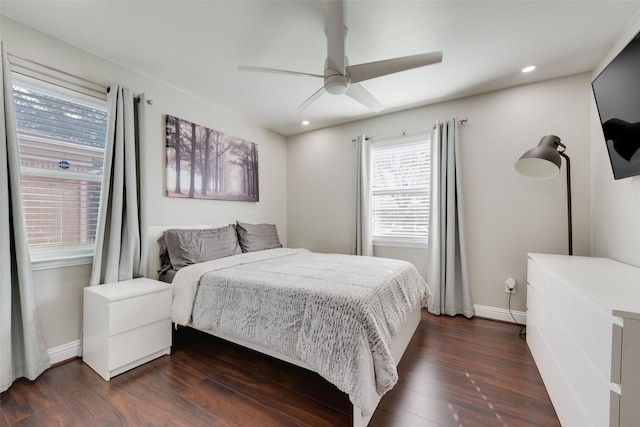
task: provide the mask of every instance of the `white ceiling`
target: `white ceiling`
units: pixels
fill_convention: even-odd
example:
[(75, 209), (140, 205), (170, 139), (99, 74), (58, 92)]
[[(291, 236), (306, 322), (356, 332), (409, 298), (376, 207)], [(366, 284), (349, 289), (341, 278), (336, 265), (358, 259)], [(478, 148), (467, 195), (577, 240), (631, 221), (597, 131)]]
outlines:
[[(283, 136), (376, 115), (347, 96), (326, 94), (299, 115), (293, 112), (303, 101), (323, 85), (321, 79), (288, 75), (241, 72), (236, 67), (241, 64), (323, 74), (327, 40), (324, 33), (326, 2), (309, 0), (203, 1), (21, 1), (1, 0), (0, 13), (50, 35), (217, 105)], [(640, 1), (351, 1), (346, 2), (347, 54), (351, 65), (439, 50), (444, 52), (442, 63), (367, 81), (361, 84), (387, 107), (380, 114), (545, 79), (591, 70), (595, 67), (640, 9)], [(537, 71), (524, 75), (519, 69), (530, 64), (538, 64)], [(305, 118), (312, 123), (305, 127), (299, 123)]]

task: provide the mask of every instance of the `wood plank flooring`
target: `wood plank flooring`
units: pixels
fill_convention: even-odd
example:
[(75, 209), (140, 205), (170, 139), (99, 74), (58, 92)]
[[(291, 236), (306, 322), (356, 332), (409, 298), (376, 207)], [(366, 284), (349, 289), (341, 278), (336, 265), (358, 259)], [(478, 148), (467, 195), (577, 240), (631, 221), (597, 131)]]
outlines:
[[(175, 335), (172, 353), (114, 378), (107, 383), (78, 358), (51, 368), (35, 381), (19, 380), (0, 397), (0, 426), (240, 426), (349, 426), (351, 422), (351, 406), (347, 396), (316, 374), (260, 354), (186, 328), (181, 328)], [(492, 426), (556, 426), (560, 425), (525, 342), (518, 338), (519, 326), (477, 318), (433, 316), (423, 310), (422, 320), (399, 366), (400, 381), (382, 400), (369, 425), (373, 427)]]

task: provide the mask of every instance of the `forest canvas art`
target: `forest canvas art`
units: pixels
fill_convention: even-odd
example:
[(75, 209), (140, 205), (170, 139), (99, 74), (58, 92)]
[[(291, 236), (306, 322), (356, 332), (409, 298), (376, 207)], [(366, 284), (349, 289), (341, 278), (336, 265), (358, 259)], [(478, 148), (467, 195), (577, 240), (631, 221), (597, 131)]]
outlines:
[(166, 196), (173, 197), (259, 202), (258, 169), (258, 151), (255, 143), (172, 116), (166, 115)]

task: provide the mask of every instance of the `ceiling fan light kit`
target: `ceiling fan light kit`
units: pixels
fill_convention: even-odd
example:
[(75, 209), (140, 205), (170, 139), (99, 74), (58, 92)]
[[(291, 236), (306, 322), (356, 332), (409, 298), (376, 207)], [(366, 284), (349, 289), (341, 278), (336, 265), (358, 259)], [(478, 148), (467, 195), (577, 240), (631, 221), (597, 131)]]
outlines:
[(327, 2), (328, 7), (326, 31), (327, 39), (327, 56), (324, 75), (252, 66), (241, 65), (237, 66), (240, 71), (249, 71), (298, 75), (324, 78), (324, 85), (307, 99), (297, 108), (295, 112), (300, 112), (309, 106), (325, 92), (334, 95), (341, 95), (345, 94), (375, 112), (383, 110), (384, 106), (358, 82), (411, 69), (442, 62), (442, 52), (434, 52), (384, 60), (362, 64), (349, 65), (345, 53), (346, 29), (344, 15), (344, 1), (331, 1)]
[[(324, 87), (326, 91), (330, 94), (334, 95), (338, 95), (343, 94), (347, 92), (350, 86), (351, 82), (348, 76), (337, 73), (335, 74), (331, 74), (326, 76), (324, 80)], [(326, 70), (331, 72), (333, 70)]]

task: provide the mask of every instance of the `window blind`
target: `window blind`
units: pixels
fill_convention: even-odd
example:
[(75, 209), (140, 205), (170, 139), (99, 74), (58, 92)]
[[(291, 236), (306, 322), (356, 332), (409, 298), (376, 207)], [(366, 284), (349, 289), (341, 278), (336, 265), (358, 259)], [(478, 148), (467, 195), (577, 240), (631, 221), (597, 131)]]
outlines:
[(13, 87), (22, 181), (23, 201), (29, 248), (62, 247), (70, 248), (88, 244), (92, 252), (98, 214), (107, 123), (106, 102), (70, 90), (14, 75)]
[(430, 177), (430, 148), (427, 140), (413, 143), (397, 145), (374, 146), (372, 152), (372, 191), (373, 233), (374, 241), (401, 241), (419, 243), (426, 243), (428, 235)]

